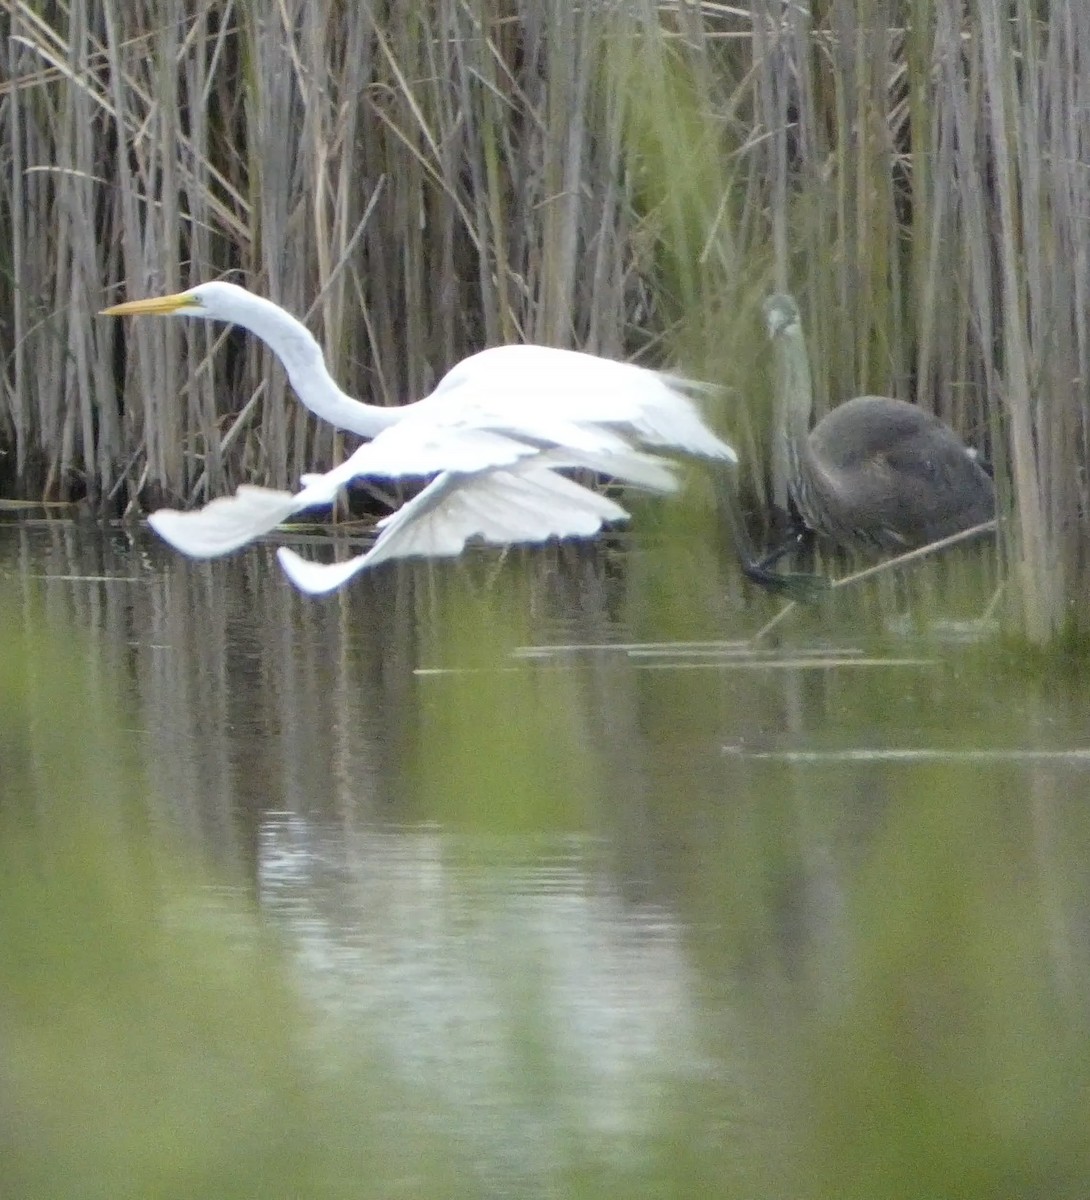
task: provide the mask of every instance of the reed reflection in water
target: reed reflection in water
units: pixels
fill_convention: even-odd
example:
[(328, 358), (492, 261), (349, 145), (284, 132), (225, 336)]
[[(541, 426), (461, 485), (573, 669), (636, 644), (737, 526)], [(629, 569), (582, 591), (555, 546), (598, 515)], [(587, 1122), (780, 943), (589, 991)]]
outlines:
[[(614, 545), (384, 570), (322, 604), (303, 600), (283, 585), (267, 546), (218, 564), (194, 566), (143, 540), (63, 524), (0, 526), (0, 573), (27, 629), (41, 610), (104, 699), (121, 693), (129, 741), (150, 782), (151, 835), (180, 835), (280, 933), (298, 992), (312, 1012), (316, 1077), (351, 1093), (345, 1120), (365, 1123), (394, 1149), (374, 1188), (382, 1195), (410, 1147), (434, 1137), (459, 1174), (491, 1194), (556, 1194), (594, 1163), (603, 1196), (668, 1177), (691, 1189), (713, 1178), (730, 1193), (843, 1195), (845, 1178), (887, 1195), (897, 1179), (870, 1139), (920, 1138), (913, 1113), (939, 1112), (988, 1179), (1003, 1176), (1015, 1137), (1031, 1164), (1068, 1156), (1070, 1098), (1090, 1073), (1073, 1036), (1087, 1021), (1087, 698), (1081, 687), (1033, 686), (972, 651), (911, 632), (874, 636), (862, 605), (802, 618), (795, 643), (757, 653), (741, 644), (769, 615), (764, 597), (753, 608), (711, 555), (691, 545), (685, 603), (673, 606), (649, 552)], [(984, 1067), (1020, 1054), (1021, 1075), (997, 1081)], [(954, 1169), (938, 1160), (920, 1193)], [(359, 1094), (344, 1082), (376, 1072)], [(34, 753), (50, 753), (45, 729)]]

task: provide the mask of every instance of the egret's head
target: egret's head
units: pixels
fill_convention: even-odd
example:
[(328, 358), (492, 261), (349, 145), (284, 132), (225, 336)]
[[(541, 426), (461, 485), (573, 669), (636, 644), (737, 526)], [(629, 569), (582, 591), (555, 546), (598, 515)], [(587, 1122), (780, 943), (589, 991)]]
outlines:
[(772, 294), (763, 302), (763, 310), (769, 337), (774, 339), (783, 333), (799, 326), (800, 318), (798, 307), (792, 296), (785, 294)]
[(234, 284), (222, 281), (213, 281), (199, 285), (179, 293), (125, 302), (101, 310), (100, 315), (118, 316), (151, 315), (202, 317), (209, 319), (233, 320), (236, 314), (250, 296), (246, 290)]

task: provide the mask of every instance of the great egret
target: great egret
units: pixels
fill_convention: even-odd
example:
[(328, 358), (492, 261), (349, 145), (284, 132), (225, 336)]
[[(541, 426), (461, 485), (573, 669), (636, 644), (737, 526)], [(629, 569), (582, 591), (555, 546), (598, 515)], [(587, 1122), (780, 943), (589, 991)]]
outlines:
[(806, 343), (797, 304), (791, 296), (776, 293), (763, 302), (768, 333), (776, 349), (779, 414), (778, 436), (785, 442), (791, 494), (806, 528), (761, 563), (765, 570), (810, 531), (826, 537), (842, 549), (903, 553), (995, 519), (995, 498), (992, 480), (968, 447), (947, 424), (915, 405), (882, 396), (861, 396), (835, 407), (811, 429), (812, 387)]
[(574, 351), (530, 345), (497, 346), (470, 356), (451, 369), (428, 397), (400, 407), (369, 406), (346, 395), (329, 375), (320, 345), (303, 325), (272, 302), (227, 282), (210, 282), (178, 294), (117, 304), (102, 314), (193, 316), (238, 323), (262, 339), (281, 361), (298, 396), (310, 410), (335, 425), (374, 440), (358, 448), (343, 464), (324, 474), (305, 476), (297, 493), (246, 486), (191, 513), (164, 509), (152, 514), (148, 522), (174, 547), (193, 557), (213, 557), (245, 545), (301, 510), (331, 503), (342, 486), (359, 477), (435, 477), (419, 495), (388, 518), (368, 556), (322, 568), (284, 550), (279, 557), (293, 580), (307, 591), (327, 591), (363, 567), (396, 556), (457, 554), (473, 536), (495, 543), (536, 542), (552, 536), (585, 536), (628, 514), (615, 502), (554, 473), (561, 469), (586, 468), (654, 492), (676, 491), (673, 463), (660, 454), (669, 450), (736, 465), (738, 456), (705, 423), (691, 396), (708, 388), (685, 378)]

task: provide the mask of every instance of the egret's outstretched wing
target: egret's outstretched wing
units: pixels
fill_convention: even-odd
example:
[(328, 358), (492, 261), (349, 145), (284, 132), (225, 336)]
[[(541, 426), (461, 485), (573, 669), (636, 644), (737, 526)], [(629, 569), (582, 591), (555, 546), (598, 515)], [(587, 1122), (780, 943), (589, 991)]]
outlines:
[(158, 510), (149, 517), (150, 526), (176, 549), (192, 557), (215, 557), (239, 548), (268, 533), (300, 511), (332, 504), (341, 488), (355, 478), (367, 475), (395, 477), (402, 474), (434, 474), (436, 461), (459, 464), (458, 469), (474, 472), (491, 467), (495, 461), (507, 465), (538, 451), (487, 431), (474, 431), (472, 436), (457, 436), (447, 430), (424, 444), (405, 437), (396, 426), (360, 448), (343, 463), (329, 472), (304, 476), (302, 490), (292, 493), (242, 484), (233, 496), (217, 498), (197, 511)]
[[(560, 452), (576, 466), (610, 462), (621, 474), (626, 460), (639, 453), (623, 433), (606, 427), (528, 411), (516, 420), (512, 414), (501, 430), (501, 416), (481, 410), (474, 387), (467, 382), (465, 394), (449, 394), (412, 408), (403, 419), (354, 451), (344, 463), (322, 477), (333, 490), (358, 477), (426, 477), (449, 471), (464, 476), (512, 465), (523, 459)], [(639, 474), (645, 474), (650, 459), (643, 454)]]
[(191, 557), (206, 558), (221, 556), (245, 545), (273, 529), (299, 510), (295, 494), (247, 485), (242, 485), (233, 496), (217, 498), (199, 510), (183, 511), (160, 509), (148, 517), (149, 524), (166, 541), (176, 549)]
[(302, 557), (287, 547), (281, 546), (277, 551), (277, 558), (284, 572), (297, 589), (309, 595), (319, 595), (334, 591), (369, 565), (367, 553), (334, 563), (320, 563)]
[[(301, 491), (293, 493), (244, 485), (232, 496), (215, 499), (201, 509), (185, 512), (162, 508), (148, 518), (153, 529), (176, 549), (197, 559), (220, 556), (255, 541), (301, 511), (331, 505), (341, 487), (365, 473), (369, 462), (385, 461), (371, 449), (377, 446), (381, 455), (389, 454), (379, 446), (385, 435), (362, 447), (341, 465), (326, 473), (303, 475)], [(671, 462), (636, 451), (594, 454), (563, 451), (535, 452), (527, 450), (522, 458), (516, 455), (510, 468), (521, 471), (523, 463), (532, 463), (544, 472), (560, 469), (587, 469), (651, 491), (666, 494), (676, 490), (677, 483)], [(496, 503), (503, 503), (494, 481), (469, 494), (464, 504), (452, 503), (449, 519), (450, 530), (472, 513), (472, 521), (481, 521), (480, 506), (490, 487)], [(440, 494), (455, 497), (459, 488), (472, 488), (477, 478), (492, 479), (495, 468), (480, 475), (449, 472)], [(410, 520), (414, 513), (427, 511), (421, 498), (437, 494), (428, 488), (388, 518)], [(499, 446), (477, 443), (474, 449), (462, 448), (462, 462), (475, 462), (493, 452), (502, 455)], [(462, 538), (462, 543), (477, 531), (471, 528)], [(451, 434), (451, 444), (456, 446), (459, 440)], [(563, 481), (558, 486), (558, 499), (563, 490)], [(498, 542), (504, 540), (493, 536), (487, 540)], [(539, 540), (512, 537), (508, 540)]]
[(612, 500), (533, 462), (460, 480), (447, 472), (437, 477), (422, 492), (380, 523), (381, 534), (368, 552), (341, 562), (324, 564), (307, 561), (285, 546), (278, 549), (279, 562), (293, 584), (309, 594), (319, 594), (334, 590), (362, 570), (394, 558), (419, 556), (434, 557), (458, 555), (472, 538), (501, 545), (544, 541), (552, 537), (591, 536), (607, 523), (627, 519), (627, 512)]
[(529, 468), (547, 468), (552, 471), (573, 470), (590, 471), (633, 487), (664, 495), (676, 493), (679, 485), (674, 461), (652, 454), (626, 448), (623, 453), (579, 453), (559, 449), (544, 452), (523, 460), (513, 470), (522, 472)]
[(445, 472), (418, 495), (380, 523), (381, 534), (371, 549), (369, 566), (399, 556), (456, 556), (472, 538), (496, 545), (541, 542), (553, 537), (593, 536), (604, 524), (628, 519), (628, 512), (614, 500), (537, 464), (536, 460), (507, 469), (502, 469), (462, 481)]
[(648, 447), (671, 448), (687, 453), (737, 463), (735, 451), (711, 431), (689, 393), (713, 391), (711, 385), (586, 353), (541, 346), (520, 344), (488, 348), (461, 361), (445, 375), (431, 395), (416, 406), (428, 412), (429, 420), (451, 419), (451, 408), (461, 408), (481, 426), (555, 445), (572, 445), (570, 426), (611, 428)]
[[(344, 462), (322, 477), (333, 492), (352, 480), (361, 477), (402, 478), (425, 478), (447, 470), (467, 475), (509, 465), (540, 452), (538, 445), (488, 429), (433, 423), (414, 417), (406, 418), (356, 449)], [(623, 440), (617, 445), (611, 440), (600, 449), (629, 449)], [(614, 438), (608, 432), (602, 440)]]

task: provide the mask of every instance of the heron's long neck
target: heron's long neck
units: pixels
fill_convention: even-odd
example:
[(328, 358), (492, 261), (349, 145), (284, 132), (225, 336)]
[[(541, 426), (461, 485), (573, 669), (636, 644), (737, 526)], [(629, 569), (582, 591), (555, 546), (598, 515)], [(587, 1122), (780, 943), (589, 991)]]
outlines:
[(790, 489), (799, 503), (798, 491), (805, 477), (804, 466), (812, 453), (809, 441), (809, 433), (812, 408), (812, 384), (806, 342), (801, 326), (796, 322), (777, 336), (777, 394), (779, 435), (787, 461)]
[(252, 297), (245, 311), (236, 316), (235, 320), (261, 339), (280, 360), (298, 397), (308, 409), (327, 422), (364, 437), (372, 438), (398, 420), (404, 414), (401, 408), (369, 405), (350, 397), (340, 389), (328, 371), (321, 347), (307, 329), (287, 313), (260, 297)]

